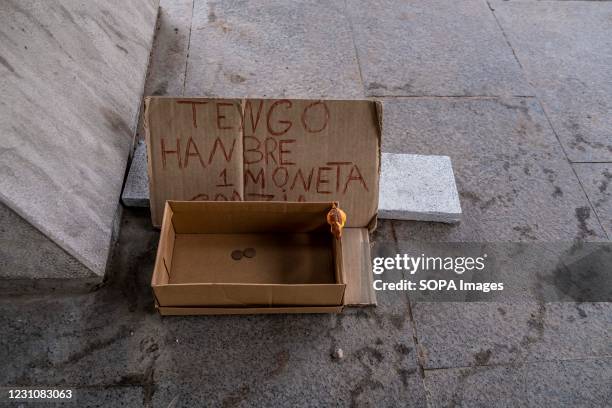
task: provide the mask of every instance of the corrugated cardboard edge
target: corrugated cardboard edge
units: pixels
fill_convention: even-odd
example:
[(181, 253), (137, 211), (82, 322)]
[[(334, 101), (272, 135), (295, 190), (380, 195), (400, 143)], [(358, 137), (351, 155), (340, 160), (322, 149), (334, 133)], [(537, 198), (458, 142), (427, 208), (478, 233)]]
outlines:
[[(376, 156), (377, 164), (377, 172), (379, 180), (378, 184), (380, 188), (381, 159), (382, 143), (383, 121), (383, 107), (382, 102), (377, 100), (373, 100), (374, 106), (375, 106), (376, 122), (378, 125), (378, 140)], [(370, 221), (367, 226), (368, 231), (372, 232), (376, 229), (377, 225), (377, 210), (376, 212)], [(377, 201), (381, 198), (378, 196)]]
[[(154, 190), (154, 180), (152, 160), (150, 159), (152, 156), (151, 145), (150, 141), (151, 137), (149, 126), (149, 108), (151, 97), (147, 96), (144, 100), (143, 122), (143, 126), (145, 133), (145, 141), (147, 156), (147, 166), (149, 189), (150, 195), (152, 195)], [(150, 204), (151, 218), (153, 227), (157, 228), (161, 228), (161, 225), (156, 225), (154, 221), (156, 218), (154, 212), (156, 211), (155, 206)]]
[(366, 228), (345, 228), (343, 232), (342, 261), (347, 285), (345, 290), (344, 301), (344, 306), (375, 306), (377, 303), (376, 294), (373, 288), (373, 282), (371, 261), (369, 233)]
[(256, 314), (302, 314), (325, 313), (342, 313), (343, 306), (293, 307), (259, 307), (237, 308), (207, 307), (159, 307), (156, 302), (156, 307), (161, 315), (166, 316), (202, 315), (233, 315)]
[[(160, 238), (158, 242), (158, 245), (154, 268), (150, 284), (153, 290), (154, 295), (157, 299), (156, 291), (156, 287), (161, 280), (160, 275), (164, 270), (168, 277), (168, 272), (166, 262), (164, 258), (168, 237), (171, 228), (173, 228), (172, 223), (172, 209), (167, 201), (164, 206), (164, 210), (163, 221), (165, 221), (162, 226), (163, 227), (160, 233)], [(170, 244), (174, 245), (173, 240)], [(162, 271), (162, 265), (164, 268)]]

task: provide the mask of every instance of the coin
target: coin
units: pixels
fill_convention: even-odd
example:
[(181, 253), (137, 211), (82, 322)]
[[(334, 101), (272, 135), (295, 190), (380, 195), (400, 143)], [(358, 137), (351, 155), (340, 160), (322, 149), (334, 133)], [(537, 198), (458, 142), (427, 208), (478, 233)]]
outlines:
[(243, 253), (244, 257), (251, 258), (255, 257), (256, 253), (256, 250), (253, 248), (249, 248), (251, 247), (247, 248), (243, 251)]
[(243, 256), (243, 251), (239, 250), (233, 250), (231, 254), (232, 259), (236, 260), (240, 260)]

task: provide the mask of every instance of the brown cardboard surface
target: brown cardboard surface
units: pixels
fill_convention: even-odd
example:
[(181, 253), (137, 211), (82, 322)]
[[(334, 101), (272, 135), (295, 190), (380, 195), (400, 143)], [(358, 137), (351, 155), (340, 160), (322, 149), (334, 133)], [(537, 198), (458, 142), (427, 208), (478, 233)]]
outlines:
[[(230, 203), (208, 202), (176, 202), (169, 201), (166, 205), (152, 284), (156, 300), (161, 307), (217, 307), (221, 306), (250, 307), (314, 306), (341, 307), (346, 285), (342, 257), (342, 239), (333, 238), (326, 220), (326, 215), (333, 203), (234, 202)], [(232, 259), (232, 251), (254, 248), (257, 254), (252, 258)], [(234, 227), (239, 232), (231, 233)]]
[(326, 220), (326, 215), (330, 208), (331, 203), (287, 203), (277, 202), (267, 205), (263, 205), (259, 202), (207, 202), (201, 205), (193, 205), (193, 202), (185, 202), (171, 201), (172, 221), (176, 233), (196, 233), (204, 230), (210, 233), (224, 233), (273, 232), (277, 233), (288, 232), (294, 233), (305, 232), (311, 232), (317, 229), (329, 229)]
[(151, 97), (145, 100), (145, 121), (148, 155), (151, 211), (153, 224), (160, 227), (165, 200), (257, 201), (340, 201), (348, 216), (347, 227), (362, 227), (373, 225), (378, 205), (378, 182), (380, 162), (380, 107), (376, 102), (364, 100), (224, 99)]
[(255, 307), (249, 308), (230, 308), (184, 307), (157, 307), (161, 315), (224, 315), (247, 314), (277, 314), (300, 313), (340, 313), (344, 307), (340, 306), (298, 307), (273, 307), (259, 308)]
[(242, 306), (246, 307), (307, 305), (312, 306), (336, 306), (341, 305), (346, 284), (294, 284), (290, 285), (272, 284), (203, 284), (171, 284), (154, 286), (155, 297), (161, 306)]
[(342, 269), (345, 274), (345, 280), (347, 283), (344, 299), (345, 306), (367, 306), (376, 305), (376, 296), (373, 287), (372, 269), (370, 251), (370, 244), (368, 230), (365, 228), (345, 228), (343, 233), (342, 248), (342, 260), (343, 264)]
[[(318, 233), (294, 233), (218, 234), (179, 234), (176, 238), (169, 283), (197, 283), (201, 282), (222, 283), (300, 284), (305, 283), (320, 284), (335, 283), (332, 247), (332, 236), (324, 230)], [(235, 250), (241, 251), (246, 248), (254, 248), (257, 254), (252, 258), (244, 257), (235, 261), (230, 254)]]

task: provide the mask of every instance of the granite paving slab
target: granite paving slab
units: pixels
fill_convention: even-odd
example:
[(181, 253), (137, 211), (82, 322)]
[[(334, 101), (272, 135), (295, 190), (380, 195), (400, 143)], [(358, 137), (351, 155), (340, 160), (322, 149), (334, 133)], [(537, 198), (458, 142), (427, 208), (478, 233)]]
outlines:
[(612, 339), (609, 328), (612, 323), (612, 304), (603, 302), (597, 303), (546, 303), (531, 301), (511, 301), (495, 303), (456, 303), (452, 302), (424, 303), (419, 302), (413, 305), (413, 313), (416, 324), (417, 334), (425, 368), (441, 368), (523, 363), (537, 361), (551, 361), (612, 356)]
[[(156, 364), (156, 379), (161, 390), (154, 397), (155, 403), (165, 407), (177, 395), (183, 407), (190, 406), (204, 400), (212, 406), (234, 405), (265, 406), (394, 406), (400, 403), (410, 407), (425, 407), (425, 396), (422, 381), (415, 363), (415, 352), (407, 316), (403, 318), (379, 309), (349, 310), (338, 316), (283, 316), (216, 318), (212, 321), (201, 321), (194, 319), (174, 319), (165, 325), (167, 341)], [(334, 350), (342, 349), (342, 358), (334, 357)]]
[(571, 240), (575, 239), (592, 240), (607, 239), (599, 223), (538, 102), (533, 98), (400, 98), (384, 100), (385, 122), (382, 145), (383, 152), (451, 156), (463, 212), (461, 224), (455, 225), (412, 222), (380, 221), (377, 236), (390, 240), (461, 241), (488, 241)]
[(612, 392), (609, 385), (612, 380), (612, 359), (601, 359), (535, 363), (517, 366), (477, 367), (426, 371), (426, 383), (431, 398), (429, 402), (431, 407), (448, 407), (452, 406), (473, 407), (541, 407), (545, 406), (566, 407), (590, 407), (597, 408), (607, 406), (612, 398)]
[[(157, 95), (179, 96), (183, 94), (185, 75), (189, 46), (189, 40), (191, 33), (191, 26), (193, 6), (193, 0), (160, 0), (157, 27), (153, 43), (144, 92), (144, 96)], [(138, 139), (144, 139), (143, 117), (141, 112), (138, 128)]]
[(575, 163), (573, 166), (586, 192), (593, 207), (609, 238), (612, 238), (612, 163)]
[(194, 4), (193, 0), (159, 0), (159, 12), (157, 29), (151, 53), (151, 57), (144, 95), (161, 95), (178, 96), (183, 94), (186, 67), (189, 48), (189, 41), (191, 32), (192, 14)]
[[(123, 386), (101, 387), (89, 387), (85, 388), (81, 387), (75, 388), (74, 387), (54, 388), (58, 390), (65, 390), (70, 389), (73, 393), (71, 399), (49, 401), (45, 400), (37, 400), (29, 405), (26, 400), (18, 401), (12, 401), (9, 406), (18, 407), (55, 408), (65, 406), (76, 406), (92, 408), (119, 407), (133, 407), (146, 406), (149, 400), (140, 386), (122, 385)], [(32, 390), (41, 388), (38, 387), (31, 387)]]
[(517, 56), (529, 81), (535, 89), (570, 160), (578, 162), (603, 161), (612, 161), (612, 77), (610, 67), (612, 63), (612, 19), (612, 3), (597, 1), (567, 1), (515, 2), (491, 1), (492, 7)]
[(347, 6), (355, 36), (355, 40), (367, 96), (471, 96), (532, 95), (533, 91), (525, 80), (521, 69), (485, 1), (467, 0), (452, 2), (441, 0), (423, 2), (419, 1), (379, 0), (375, 1), (349, 0)]
[(132, 160), (129, 171), (122, 194), (122, 201), (124, 205), (138, 207), (149, 207), (149, 185), (147, 169), (147, 158), (146, 143), (141, 140), (137, 144)]
[(257, 4), (238, 1), (213, 2), (195, 1), (185, 91), (186, 96), (315, 98), (323, 97), (354, 98), (363, 97), (363, 89), (349, 22), (344, 12), (344, 3), (328, 0), (306, 1), (308, 2), (276, 0)]
[[(131, 2), (115, 1), (88, 3), (76, 1), (3, 1), (0, 17), (0, 85), (4, 95), (0, 103), (0, 132), (2, 139), (0, 150), (0, 201), (84, 266), (92, 277), (103, 279), (115, 226), (119, 218), (118, 202), (136, 125), (157, 13), (157, 0), (143, 0)], [(36, 279), (57, 277), (58, 271), (49, 268), (38, 270)], [(23, 267), (20, 262), (9, 265), (11, 278), (19, 276)], [(0, 277), (8, 278), (3, 268)], [(31, 257), (42, 256), (37, 252), (32, 252)]]
[[(181, 317), (164, 320), (162, 352), (156, 362), (156, 381), (162, 391), (154, 396), (155, 405), (166, 406), (173, 398), (178, 397), (179, 406), (189, 407), (204, 399), (212, 406), (245, 405), (254, 406), (395, 406), (400, 403), (409, 407), (422, 407), (426, 405), (422, 379), (419, 373), (408, 308), (408, 300), (403, 292), (384, 292), (377, 297), (378, 307), (347, 308), (339, 315), (224, 316), (204, 318)], [(388, 279), (399, 279), (399, 274), (391, 274)], [(342, 358), (337, 357), (337, 349), (342, 349)]]

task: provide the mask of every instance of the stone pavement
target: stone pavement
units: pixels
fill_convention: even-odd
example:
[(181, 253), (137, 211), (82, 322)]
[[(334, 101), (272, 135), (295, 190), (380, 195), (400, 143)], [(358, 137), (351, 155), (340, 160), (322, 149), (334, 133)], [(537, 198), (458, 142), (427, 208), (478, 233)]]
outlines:
[[(357, 0), (267, 1), (259, 3), (161, 0), (160, 26), (155, 42), (146, 93), (175, 95), (325, 97), (381, 97), (385, 108), (384, 152), (451, 156), (463, 211), (461, 224), (449, 224), (381, 220), (374, 236), (374, 255), (410, 250), (410, 240), (461, 242), (609, 240), (612, 228), (611, 81), (612, 2), (568, 1), (361, 1)], [(0, 340), (0, 384), (74, 386), (86, 405), (167, 406), (470, 406), (609, 406), (612, 396), (612, 303), (546, 303), (538, 298), (492, 303), (425, 303), (412, 301), (404, 292), (378, 292), (378, 308), (352, 309), (339, 316), (159, 317), (154, 310), (149, 283), (158, 236), (146, 210), (126, 209), (108, 282), (91, 293), (66, 296), (16, 296), (0, 298), (0, 324), (5, 328)], [(334, 359), (333, 350), (341, 347), (345, 358)]]

